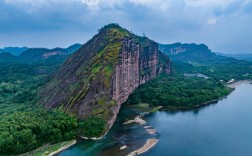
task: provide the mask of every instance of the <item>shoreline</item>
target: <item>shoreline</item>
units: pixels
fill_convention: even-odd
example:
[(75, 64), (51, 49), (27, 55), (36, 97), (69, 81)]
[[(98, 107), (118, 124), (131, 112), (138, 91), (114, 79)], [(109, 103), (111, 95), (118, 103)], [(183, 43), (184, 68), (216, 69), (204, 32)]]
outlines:
[[(186, 107), (168, 107), (162, 106), (158, 109), (168, 109), (168, 111), (184, 111), (192, 109), (194, 109), (202, 107), (218, 102), (218, 101), (223, 99), (233, 92), (236, 87), (244, 83), (252, 83), (252, 80), (240, 80), (242, 81), (237, 81), (230, 84), (227, 84), (226, 86), (233, 89), (230, 93), (218, 99), (216, 99), (199, 104), (194, 106)], [(144, 153), (151, 149), (152, 148), (158, 143), (159, 139), (155, 138), (150, 138), (152, 139), (147, 139), (146, 143), (140, 148), (134, 151), (127, 155), (128, 156), (132, 156)], [(136, 123), (140, 125), (143, 125), (148, 123), (140, 117), (142, 116), (136, 116), (133, 120), (129, 120), (123, 123), (123, 124), (127, 124)], [(61, 152), (65, 150), (75, 144), (76, 144), (76, 140), (73, 140), (75, 141), (67, 145), (65, 145), (56, 151), (53, 152), (48, 155), (51, 156), (52, 156)], [(150, 134), (156, 134), (156, 129), (152, 128), (150, 127), (152, 126), (146, 126), (145, 130)], [(104, 138), (108, 132), (108, 130), (104, 135), (98, 138), (92, 137), (94, 138), (83, 137), (81, 136), (82, 139), (98, 140)], [(150, 113), (152, 112), (147, 112)], [(149, 129), (150, 128), (152, 129)]]
[(220, 100), (224, 99), (225, 98), (232, 92), (233, 92), (232, 90), (229, 94), (222, 97), (218, 99), (213, 100), (205, 102), (204, 103), (192, 106), (186, 107), (181, 106), (175, 107), (164, 106), (163, 109), (165, 109), (169, 111), (185, 111), (198, 108), (204, 107), (215, 103), (219, 101)]
[(75, 140), (65, 141), (54, 144), (44, 144), (44, 145), (37, 148), (33, 150), (19, 155), (20, 156), (27, 156), (36, 155), (51, 156), (55, 155), (63, 151), (77, 143), (77, 142), (76, 138)]
[(53, 155), (58, 154), (63, 151), (67, 149), (77, 143), (77, 142), (78, 141), (75, 140), (71, 141), (71, 142), (67, 144), (62, 146), (62, 147), (55, 151), (50, 153), (48, 156), (55, 156)]
[(129, 120), (123, 123), (125, 126), (125, 124), (129, 124), (134, 123), (134, 122), (140, 124), (138, 125), (143, 125), (147, 123), (145, 120), (143, 120), (139, 115), (137, 116), (132, 120)]
[(134, 151), (127, 155), (128, 156), (133, 156), (145, 153), (146, 152), (152, 148), (157, 144), (159, 140), (157, 139), (147, 139), (146, 143), (140, 148)]
[[(155, 137), (147, 139), (144, 145), (136, 150), (135, 150), (130, 153), (126, 155), (128, 156), (133, 156), (144, 153), (151, 149), (152, 148), (158, 143), (159, 139)], [(129, 120), (123, 123), (123, 124), (127, 124), (136, 123), (140, 125), (144, 126), (144, 127), (145, 131), (149, 134), (151, 135), (155, 135), (156, 137), (157, 131), (157, 130), (151, 126), (147, 126), (146, 123), (147, 125), (147, 122), (141, 118), (141, 115), (136, 116), (133, 120)], [(128, 148), (123, 146), (123, 147), (120, 148)], [(146, 125), (145, 127), (144, 125)]]
[(163, 108), (169, 111), (185, 111), (189, 110), (203, 107), (213, 104), (217, 103), (218, 101), (223, 99), (225, 98), (235, 90), (235, 88), (236, 87), (245, 82), (240, 82), (238, 85), (238, 83), (234, 85), (235, 87), (229, 87), (230, 86), (226, 86), (230, 88), (233, 90), (231, 92), (226, 95), (224, 95), (224, 96), (217, 99), (212, 100), (205, 102), (204, 103), (192, 106), (187, 106), (189, 107), (183, 106), (185, 107), (181, 106), (175, 107), (164, 106)]
[(240, 80), (235, 82), (234, 82), (226, 85), (226, 86), (231, 88), (235, 88), (240, 85), (246, 83), (244, 84), (250, 83), (248, 84), (252, 83), (252, 80)]
[(80, 136), (81, 139), (88, 140), (94, 140), (95, 141), (103, 139), (109, 132), (109, 129), (105, 134), (98, 138), (96, 137), (89, 138), (89, 137)]

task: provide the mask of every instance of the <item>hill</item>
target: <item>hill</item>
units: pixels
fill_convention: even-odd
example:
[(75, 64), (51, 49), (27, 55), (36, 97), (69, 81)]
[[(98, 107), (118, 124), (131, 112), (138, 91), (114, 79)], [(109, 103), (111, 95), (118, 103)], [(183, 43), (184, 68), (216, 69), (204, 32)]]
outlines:
[(6, 48), (0, 49), (0, 53), (3, 52), (8, 52), (15, 56), (21, 55), (20, 54), (28, 49), (27, 47), (4, 47)]
[[(158, 44), (151, 40), (145, 37), (140, 37), (135, 35), (115, 24), (111, 24), (102, 28), (97, 35), (96, 35), (79, 49), (77, 52), (70, 56), (57, 72), (55, 73), (53, 78), (46, 86), (42, 92), (40, 92), (41, 100), (40, 102), (50, 109), (55, 108), (61, 109), (68, 113), (76, 115), (80, 119), (88, 119), (97, 118), (106, 123), (104, 132), (108, 130), (113, 125), (122, 103), (126, 101), (130, 93), (131, 93), (140, 85), (152, 79), (162, 72), (166, 73), (170, 73), (170, 69), (169, 58), (162, 53), (158, 51)], [(84, 132), (84, 136), (91, 135)]]
[(195, 44), (186, 44), (176, 43), (174, 44), (159, 44), (159, 49), (163, 52), (170, 56), (173, 61), (173, 68), (178, 72), (182, 74), (201, 73), (213, 78), (219, 81), (223, 81), (227, 82), (233, 79), (237, 82), (237, 80), (252, 79), (252, 62), (242, 61), (244, 60), (238, 60), (234, 58), (223, 56), (218, 55), (210, 50), (206, 45), (202, 44), (199, 45)]
[(231, 57), (239, 60), (243, 60), (252, 62), (252, 54), (231, 54), (217, 53), (217, 54), (222, 56)]
[(10, 53), (6, 52), (2, 52), (1, 54), (0, 52), (0, 62), (3, 63), (12, 62), (16, 62), (17, 61), (17, 57), (14, 56)]
[[(45, 48), (25, 48), (8, 48), (0, 49), (0, 63), (16, 62), (17, 63), (27, 63), (31, 64), (38, 63), (53, 63), (60, 64), (64, 62), (69, 55), (70, 55), (79, 49), (82, 46), (79, 44), (75, 44), (73, 45), (72, 45), (67, 48), (55, 48), (51, 49)], [(21, 53), (15, 53), (15, 51), (19, 51)], [(12, 52), (5, 52), (3, 51), (8, 51), (8, 50)], [(2, 50), (2, 54), (1, 52)]]

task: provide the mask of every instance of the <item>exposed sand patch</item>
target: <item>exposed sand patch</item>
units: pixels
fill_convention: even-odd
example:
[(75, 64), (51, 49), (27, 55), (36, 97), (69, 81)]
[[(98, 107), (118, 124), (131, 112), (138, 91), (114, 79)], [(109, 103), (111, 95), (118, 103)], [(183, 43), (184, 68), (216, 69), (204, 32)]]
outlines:
[(134, 156), (140, 154), (141, 154), (147, 151), (153, 147), (155, 146), (158, 141), (158, 139), (148, 139), (143, 147), (139, 148), (139, 149), (134, 151), (127, 155), (128, 156)]
[(129, 120), (126, 122), (122, 124), (129, 124), (134, 123), (134, 122), (139, 124), (142, 125), (146, 124), (147, 122), (141, 118), (139, 117), (141, 116), (136, 116), (138, 117), (134, 117), (136, 118), (132, 120)]
[(152, 135), (156, 134), (157, 130), (156, 132), (156, 129), (146, 129), (147, 132)]
[(151, 126), (145, 126), (144, 128), (146, 129), (151, 128), (153, 127)]
[[(134, 151), (127, 155), (128, 156), (132, 156), (144, 153), (145, 152), (146, 152), (153, 147), (154, 147), (159, 140), (156, 138), (149, 138), (151, 139), (147, 139), (145, 144), (140, 148)], [(142, 116), (136, 116), (138, 117), (134, 117), (136, 118), (132, 120), (129, 120), (122, 124), (126, 124), (137, 123), (141, 125), (147, 124), (147, 122), (140, 117)], [(153, 135), (157, 133), (156, 129), (155, 129), (151, 126), (144, 126), (144, 128), (148, 134)], [(120, 150), (124, 149), (128, 147), (122, 146), (120, 149), (122, 149)]]
[(234, 82), (232, 83), (227, 85), (228, 87), (233, 88), (234, 88), (244, 83), (246, 84), (247, 83), (252, 83), (252, 81), (250, 80), (243, 80), (241, 81)]
[(123, 150), (127, 148), (127, 146), (125, 145), (121, 147), (120, 146), (120, 150)]

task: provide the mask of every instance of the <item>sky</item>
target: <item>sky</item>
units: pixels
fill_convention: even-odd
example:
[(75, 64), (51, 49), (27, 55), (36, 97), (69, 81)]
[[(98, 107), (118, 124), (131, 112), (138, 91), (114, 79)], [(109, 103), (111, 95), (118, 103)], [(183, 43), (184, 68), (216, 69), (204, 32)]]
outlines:
[(0, 0), (0, 47), (13, 46), (44, 47), (50, 48), (57, 47), (67, 47), (72, 44), (77, 43), (83, 44), (95, 35), (100, 28), (109, 23), (116, 23), (138, 35), (145, 35), (156, 42), (170, 44), (175, 42), (205, 44), (211, 49), (216, 52), (229, 53), (252, 53), (252, 0)]

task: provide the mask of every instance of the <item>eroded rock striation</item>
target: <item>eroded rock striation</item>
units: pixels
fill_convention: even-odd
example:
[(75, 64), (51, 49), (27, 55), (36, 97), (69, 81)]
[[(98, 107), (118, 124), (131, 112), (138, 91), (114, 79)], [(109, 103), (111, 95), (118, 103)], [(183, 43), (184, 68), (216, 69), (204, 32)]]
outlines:
[(166, 55), (159, 51), (157, 43), (145, 37), (140, 37), (135, 35), (115, 24), (111, 24), (102, 28), (97, 35), (96, 35), (69, 58), (67, 60), (54, 75), (52, 79), (41, 92), (41, 101), (48, 109), (55, 108), (61, 109), (68, 113), (76, 115), (79, 119), (83, 119), (95, 116), (100, 117), (107, 121), (107, 129), (111, 128), (116, 118), (121, 106), (127, 99), (130, 94), (140, 85), (145, 83), (159, 74), (163, 72), (169, 74), (170, 72), (170, 60)]

